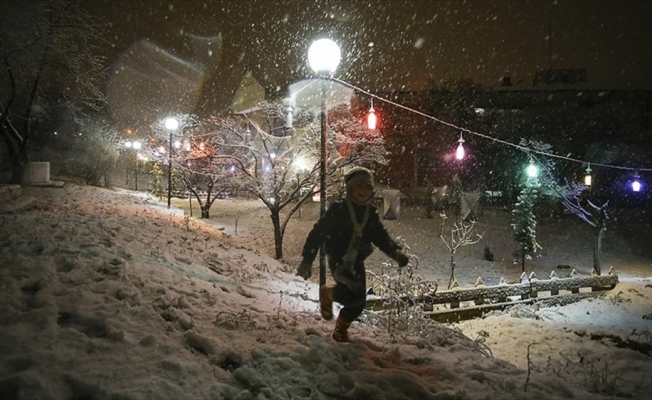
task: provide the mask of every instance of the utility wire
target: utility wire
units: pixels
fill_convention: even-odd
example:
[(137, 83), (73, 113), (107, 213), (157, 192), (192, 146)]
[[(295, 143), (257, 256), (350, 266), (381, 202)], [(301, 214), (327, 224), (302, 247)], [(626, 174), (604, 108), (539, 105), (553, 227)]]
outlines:
[(641, 171), (652, 172), (652, 168), (638, 168), (628, 167), (610, 164), (604, 164), (591, 161), (591, 162), (569, 157), (546, 152), (530, 148), (517, 144), (503, 140), (462, 127), (435, 117), (372, 93), (340, 79), (331, 76), (329, 79), (336, 82), (381, 101), (406, 110), (432, 120), (441, 124), (455, 129), (464, 132), (499, 143), (516, 148), (525, 152), (534, 153), (549, 157), (560, 159), (572, 162), (594, 166), (623, 170), (639, 172)]

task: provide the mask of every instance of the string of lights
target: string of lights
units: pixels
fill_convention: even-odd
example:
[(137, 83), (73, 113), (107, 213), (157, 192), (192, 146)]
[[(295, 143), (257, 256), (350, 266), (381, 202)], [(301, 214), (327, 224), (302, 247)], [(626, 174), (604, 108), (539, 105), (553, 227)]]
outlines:
[(638, 172), (652, 172), (652, 168), (646, 167), (637, 168), (633, 167), (629, 167), (611, 164), (605, 164), (592, 161), (587, 161), (530, 148), (485, 134), (462, 127), (414, 109), (404, 105), (382, 97), (335, 77), (329, 78), (334, 81), (380, 101), (403, 109), (419, 115), (443, 125), (448, 126), (457, 130), (463, 132), (521, 150), (525, 152), (538, 154), (544, 156), (581, 164), (614, 169)]

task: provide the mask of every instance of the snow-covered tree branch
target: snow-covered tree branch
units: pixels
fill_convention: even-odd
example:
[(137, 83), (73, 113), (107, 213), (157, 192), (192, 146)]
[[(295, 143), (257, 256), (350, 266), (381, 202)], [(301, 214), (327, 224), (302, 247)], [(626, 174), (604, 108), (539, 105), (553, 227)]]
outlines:
[(105, 74), (104, 59), (93, 50), (106, 43), (101, 34), (106, 27), (100, 20), (86, 13), (81, 9), (79, 0), (53, 0), (28, 2), (1, 2), (0, 7), (0, 134), (7, 147), (12, 168), (12, 182), (20, 183), (29, 160), (29, 150), (31, 143), (34, 122), (44, 123), (57, 117), (57, 112), (75, 116), (88, 110), (98, 111), (106, 104), (101, 87)]

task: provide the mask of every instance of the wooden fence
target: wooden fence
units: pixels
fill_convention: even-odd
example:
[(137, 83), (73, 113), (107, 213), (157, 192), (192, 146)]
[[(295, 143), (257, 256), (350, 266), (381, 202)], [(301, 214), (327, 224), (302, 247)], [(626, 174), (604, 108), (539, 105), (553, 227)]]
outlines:
[(545, 280), (532, 279), (513, 284), (504, 284), (493, 286), (480, 285), (473, 288), (458, 288), (422, 295), (417, 297), (401, 296), (401, 301), (393, 301), (389, 298), (371, 298), (367, 300), (366, 308), (377, 311), (394, 309), (402, 304), (417, 303), (424, 311), (426, 316), (440, 322), (455, 322), (480, 317), (492, 310), (502, 310), (517, 304), (527, 304), (537, 302), (559, 303), (564, 304), (576, 301), (582, 298), (613, 289), (618, 282), (618, 277), (612, 267), (608, 275), (581, 277), (573, 276), (566, 278), (553, 278)]

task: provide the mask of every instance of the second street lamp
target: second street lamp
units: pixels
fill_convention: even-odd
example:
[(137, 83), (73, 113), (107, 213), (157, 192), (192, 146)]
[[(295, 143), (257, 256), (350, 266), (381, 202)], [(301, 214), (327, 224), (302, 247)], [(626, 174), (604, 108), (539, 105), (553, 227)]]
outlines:
[[(143, 144), (139, 141), (127, 141), (123, 143), (123, 144), (126, 149), (135, 151), (136, 158), (135, 161), (135, 190), (138, 191), (138, 171), (139, 151)], [(129, 172), (128, 167), (129, 163), (126, 163), (126, 184), (129, 185)]]
[(139, 141), (133, 141), (132, 146), (135, 151), (136, 156), (135, 161), (135, 191), (138, 191), (138, 175), (139, 159), (140, 155), (139, 151), (142, 147), (142, 143)]
[(169, 132), (168, 151), (168, 186), (167, 207), (170, 208), (171, 206), (171, 198), (172, 170), (172, 140), (173, 132), (178, 128), (179, 124), (178, 119), (170, 117), (164, 121), (165, 127)]
[[(329, 39), (319, 39), (310, 46), (308, 53), (308, 60), (310, 66), (320, 79), (321, 91), (321, 105), (320, 166), (320, 218), (324, 215), (326, 210), (327, 200), (326, 180), (327, 172), (328, 148), (328, 125), (326, 101), (326, 87), (327, 79), (334, 73), (338, 66), (341, 59), (341, 55), (339, 47), (336, 43)], [(326, 282), (326, 259), (323, 244), (320, 249), (319, 268), (319, 283), (322, 287)]]

